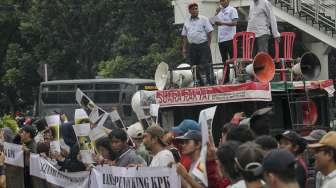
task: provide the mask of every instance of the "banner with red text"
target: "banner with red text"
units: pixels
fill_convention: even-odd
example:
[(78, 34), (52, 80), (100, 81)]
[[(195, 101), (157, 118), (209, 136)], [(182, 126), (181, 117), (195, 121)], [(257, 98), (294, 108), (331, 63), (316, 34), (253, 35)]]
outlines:
[(204, 87), (190, 88), (175, 89), (169, 90), (156, 91), (154, 92), (156, 104), (160, 104), (160, 108), (175, 106), (190, 106), (195, 105), (214, 104), (234, 102), (251, 101), (272, 101), (271, 92), (271, 88), (269, 83), (249, 82), (250, 83), (245, 83), (229, 85), (221, 85)]

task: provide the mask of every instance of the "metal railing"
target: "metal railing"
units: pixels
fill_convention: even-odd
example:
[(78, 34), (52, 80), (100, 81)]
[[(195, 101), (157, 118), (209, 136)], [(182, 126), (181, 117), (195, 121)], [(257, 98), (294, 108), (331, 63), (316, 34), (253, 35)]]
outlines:
[(301, 16), (309, 17), (312, 21), (315, 24), (319, 24), (323, 26), (329, 31), (334, 31), (336, 34), (336, 1), (334, 0), (275, 0), (276, 4), (280, 3), (282, 7), (286, 7), (288, 11), (289, 10), (293, 11), (293, 14), (297, 14)]

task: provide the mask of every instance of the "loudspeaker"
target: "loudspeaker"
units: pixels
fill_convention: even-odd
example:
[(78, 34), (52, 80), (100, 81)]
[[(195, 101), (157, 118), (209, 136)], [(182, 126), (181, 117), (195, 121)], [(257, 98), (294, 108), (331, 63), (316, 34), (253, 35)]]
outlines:
[(298, 75), (302, 75), (306, 80), (313, 80), (318, 78), (320, 74), (321, 70), (321, 66), (320, 62), (318, 58), (314, 53), (310, 52), (306, 52), (300, 59), (299, 57), (299, 63), (295, 64), (292, 69), (294, 73)]
[[(192, 82), (192, 71), (188, 68), (190, 68), (190, 64), (181, 64), (176, 68), (186, 68), (186, 70), (173, 70), (171, 74), (169, 68), (168, 64), (161, 62), (158, 66), (155, 73), (155, 82), (158, 89), (159, 90), (163, 90), (168, 87), (177, 86), (180, 88), (184, 87), (188, 87), (191, 86)], [(169, 83), (171, 79), (172, 83)]]
[(274, 76), (275, 72), (275, 65), (274, 65), (272, 57), (268, 54), (264, 52), (261, 52), (257, 54), (253, 60), (252, 64), (248, 65), (245, 69), (248, 75), (255, 77), (259, 82), (268, 82), (272, 80)]

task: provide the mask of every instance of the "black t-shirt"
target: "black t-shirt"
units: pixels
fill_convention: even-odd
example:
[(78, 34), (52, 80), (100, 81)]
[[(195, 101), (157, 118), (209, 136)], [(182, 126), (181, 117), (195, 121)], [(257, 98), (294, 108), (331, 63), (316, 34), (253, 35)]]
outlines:
[(298, 183), (300, 187), (301, 188), (306, 188), (307, 174), (307, 166), (305, 162), (302, 158), (297, 158), (296, 167), (295, 174), (296, 172), (296, 178)]

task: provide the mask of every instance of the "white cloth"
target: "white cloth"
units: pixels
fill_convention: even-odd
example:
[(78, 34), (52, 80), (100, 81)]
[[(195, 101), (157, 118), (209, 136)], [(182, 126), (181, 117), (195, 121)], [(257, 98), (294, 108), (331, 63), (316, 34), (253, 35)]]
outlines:
[[(218, 21), (225, 22), (231, 22), (238, 18), (238, 14), (236, 8), (233, 7), (229, 5), (228, 6), (222, 9), (221, 10), (217, 15)], [(236, 26), (232, 26), (222, 25), (223, 26), (218, 26), (218, 42), (222, 42), (232, 40), (236, 32)]]
[(323, 176), (319, 171), (317, 174), (316, 188), (335, 188), (336, 186), (336, 170), (333, 171), (326, 176)]
[(208, 41), (207, 34), (212, 31), (213, 31), (213, 28), (208, 18), (204, 16), (200, 15), (196, 18), (193, 18), (189, 17), (185, 22), (182, 31), (182, 36), (186, 36), (188, 40), (189, 43), (194, 44), (200, 44), (205, 42)]
[(152, 161), (151, 162), (150, 167), (166, 167), (170, 162), (174, 162), (174, 158), (172, 154), (169, 150), (165, 149), (159, 152), (154, 156), (153, 157)]
[(228, 186), (227, 188), (246, 188), (246, 184), (244, 180), (239, 180), (239, 181), (233, 184)]
[[(259, 0), (255, 3), (254, 0), (250, 0), (250, 4), (249, 19), (247, 29), (248, 32), (253, 32), (256, 34), (256, 38), (266, 34), (270, 35), (272, 30), (273, 37), (280, 37), (280, 33), (278, 32), (277, 23), (275, 16), (273, 13), (272, 6), (268, 0)], [(271, 31), (270, 32), (270, 28), (271, 26)]]

